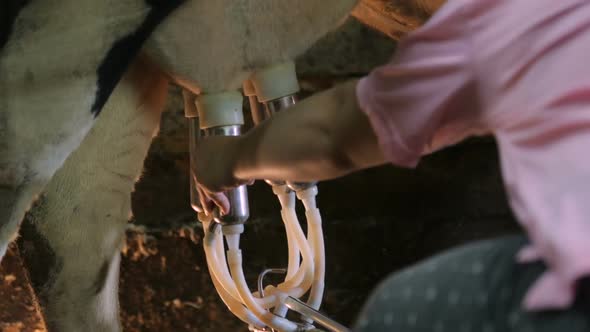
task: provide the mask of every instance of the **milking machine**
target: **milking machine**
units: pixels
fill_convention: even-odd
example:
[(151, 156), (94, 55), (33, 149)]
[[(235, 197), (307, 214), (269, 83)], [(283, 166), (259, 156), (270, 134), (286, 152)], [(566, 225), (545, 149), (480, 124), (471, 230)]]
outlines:
[[(251, 331), (269, 331), (294, 332), (311, 330), (341, 332), (350, 330), (318, 311), (323, 298), (325, 270), (325, 254), (321, 215), (316, 203), (318, 191), (316, 183), (294, 183), (273, 179), (266, 180), (281, 204), (281, 214), (287, 235), (288, 253), (288, 266), (284, 269), (270, 269), (260, 272), (256, 291), (252, 292), (245, 280), (240, 242), (249, 214), (247, 186), (240, 186), (226, 193), (231, 205), (229, 213), (222, 215), (216, 213), (205, 215), (200, 206), (196, 183), (191, 173), (191, 204), (204, 226), (204, 248), (212, 281), (219, 295), (230, 311), (249, 326)], [(244, 120), (242, 108), (243, 96), (238, 90), (214, 94), (204, 94), (197, 96), (195, 104), (185, 108), (185, 114), (189, 121), (191, 163), (197, 141), (212, 136), (240, 136)], [(249, 98), (253, 121), (255, 125), (271, 117), (276, 112), (283, 111), (296, 103), (299, 87), (293, 61), (274, 65), (255, 73), (243, 84), (243, 95)], [(298, 200), (304, 205), (307, 222), (307, 234), (304, 234), (295, 209)], [(276, 285), (264, 285), (264, 277), (270, 273), (284, 274), (284, 280)], [(289, 310), (298, 314), (295, 319), (287, 317)], [(322, 326), (319, 330), (315, 325)]]

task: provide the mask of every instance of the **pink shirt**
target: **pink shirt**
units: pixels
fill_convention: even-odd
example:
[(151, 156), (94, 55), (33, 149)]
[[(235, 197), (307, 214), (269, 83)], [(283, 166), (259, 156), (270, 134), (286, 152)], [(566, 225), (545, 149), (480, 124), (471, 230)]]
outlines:
[(450, 0), (426, 24), (401, 42), (392, 62), (376, 69), (359, 83), (357, 92), (360, 105), (369, 117), (385, 154), (396, 165), (414, 167), (422, 155), (455, 143), (469, 136), (490, 133), (495, 136), (498, 143), (504, 181), (512, 208), (531, 239), (532, 246), (522, 250), (517, 258), (522, 262), (541, 258), (548, 264), (548, 270), (531, 288), (524, 300), (525, 307), (530, 310), (567, 307), (574, 301), (575, 280), (590, 273), (590, 0)]

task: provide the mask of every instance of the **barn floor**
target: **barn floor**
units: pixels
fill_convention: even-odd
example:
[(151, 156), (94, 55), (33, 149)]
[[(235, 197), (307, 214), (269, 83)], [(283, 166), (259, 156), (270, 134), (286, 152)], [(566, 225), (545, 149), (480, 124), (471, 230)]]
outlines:
[[(366, 171), (342, 179), (320, 183), (318, 201), (324, 220), (327, 260), (326, 292), (323, 310), (344, 324), (350, 324), (372, 288), (386, 275), (441, 250), (469, 241), (519, 231), (507, 205), (502, 186), (495, 145), (492, 140), (486, 138), (473, 140), (425, 158), (415, 171), (386, 166)], [(145, 165), (145, 171), (132, 196), (133, 218), (128, 234), (127, 247), (123, 255), (120, 290), (121, 312), (125, 331), (202, 331), (248, 331), (227, 310), (214, 291), (207, 269), (201, 242), (201, 232), (188, 203), (188, 176), (187, 131), (178, 91), (173, 89), (167, 111), (163, 116), (160, 134), (153, 143)], [(303, 87), (310, 93), (326, 88), (338, 80), (361, 75), (390, 56), (395, 46), (392, 42), (352, 22), (341, 34), (330, 35), (332, 42), (320, 43), (305, 57), (298, 62)], [(252, 286), (258, 273), (267, 267), (280, 267), (286, 264), (286, 246), (277, 203), (268, 186), (262, 182), (250, 187), (251, 220), (247, 224), (243, 242), (247, 276)], [(44, 331), (15, 248), (11, 249), (0, 267), (0, 329), (4, 332), (25, 332)]]

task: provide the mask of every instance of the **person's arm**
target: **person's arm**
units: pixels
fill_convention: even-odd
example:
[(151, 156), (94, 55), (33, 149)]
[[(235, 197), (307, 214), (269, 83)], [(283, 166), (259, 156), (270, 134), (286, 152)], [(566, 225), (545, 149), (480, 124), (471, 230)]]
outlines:
[(205, 139), (198, 144), (198, 157), (195, 163), (198, 182), (210, 192), (218, 192), (251, 179), (270, 179), (296, 181), (317, 181), (335, 178), (362, 169), (382, 164), (386, 162), (367, 117), (358, 106), (356, 95), (357, 80), (345, 83), (306, 99), (292, 107), (276, 114), (270, 119), (240, 137), (213, 137)]
[(471, 48), (463, 2), (446, 5), (425, 25), (405, 38), (404, 42), (399, 44), (395, 55), (389, 63), (374, 69), (359, 82), (348, 82), (309, 98), (289, 109), (282, 112), (242, 137), (214, 137), (205, 139), (199, 148), (198, 158), (195, 162), (197, 181), (202, 184), (208, 198), (224, 209), (229, 204), (221, 203), (220, 192), (253, 179), (279, 179), (295, 181), (307, 181), (331, 179), (362, 169), (388, 162), (403, 167), (415, 167), (423, 155), (455, 143), (478, 131), (481, 125), (475, 73), (472, 69)]
[(284, 179), (292, 181), (308, 181), (332, 179), (365, 168), (386, 163), (367, 117), (359, 108), (356, 97), (356, 80), (342, 84), (301, 102), (292, 108), (278, 113), (273, 118), (254, 129), (242, 138), (235, 163), (234, 174), (237, 179)]

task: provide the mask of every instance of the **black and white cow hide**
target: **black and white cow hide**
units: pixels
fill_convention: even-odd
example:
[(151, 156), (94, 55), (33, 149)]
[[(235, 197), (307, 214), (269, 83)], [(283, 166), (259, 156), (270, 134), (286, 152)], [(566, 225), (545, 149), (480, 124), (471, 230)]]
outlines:
[(33, 255), (26, 255), (25, 260), (41, 260), (30, 273), (49, 331), (119, 331), (117, 290), (120, 248), (130, 211), (130, 195), (153, 136), (157, 130), (169, 83), (179, 84), (192, 95), (238, 89), (244, 80), (256, 69), (297, 56), (346, 17), (357, 0), (125, 0), (3, 0), (0, 4), (0, 259), (4, 254), (8, 243), (14, 240), (26, 212), (34, 202), (37, 207), (21, 226)]

